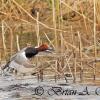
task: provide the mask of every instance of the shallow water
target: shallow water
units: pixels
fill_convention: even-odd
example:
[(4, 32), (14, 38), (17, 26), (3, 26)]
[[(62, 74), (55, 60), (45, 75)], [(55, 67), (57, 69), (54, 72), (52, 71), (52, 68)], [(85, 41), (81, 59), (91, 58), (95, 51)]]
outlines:
[[(0, 76), (0, 100), (100, 100), (100, 88), (97, 86), (88, 85), (72, 84), (63, 84), (63, 83), (63, 81), (60, 81), (60, 83), (62, 83), (62, 84), (57, 83), (54, 82), (54, 80), (50, 80), (43, 82), (38, 82), (36, 78), (37, 77), (27, 77), (23, 79), (17, 79), (13, 76)], [(71, 94), (70, 90), (71, 92), (72, 90), (75, 91), (77, 90), (76, 94)], [(97, 91), (98, 95), (96, 93)]]

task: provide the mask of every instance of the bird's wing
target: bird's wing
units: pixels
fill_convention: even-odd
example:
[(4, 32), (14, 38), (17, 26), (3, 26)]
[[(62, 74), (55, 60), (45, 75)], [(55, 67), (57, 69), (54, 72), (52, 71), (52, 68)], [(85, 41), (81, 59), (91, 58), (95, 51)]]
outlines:
[(28, 47), (23, 48), (23, 49), (19, 51), (10, 58), (10, 61), (12, 61), (16, 59), (17, 55), (20, 55), (23, 51), (24, 53), (24, 50)]
[[(17, 64), (21, 65), (21, 63), (23, 63), (23, 61), (26, 61), (26, 59), (24, 59), (24, 56), (21, 57), (21, 55), (25, 50), (27, 47), (24, 48), (12, 56), (7, 63), (5, 64), (5, 66), (3, 67), (4, 70), (6, 68), (11, 66), (15, 66), (15, 64), (13, 65), (12, 62), (15, 62)], [(21, 62), (22, 61), (22, 62)]]
[(17, 59), (18, 61), (18, 55), (19, 57), (20, 53), (24, 52), (24, 50), (28, 47), (26, 47), (24, 48), (16, 53), (16, 54), (13, 55), (6, 64), (5, 66), (9, 66), (12, 61), (15, 61), (15, 63)]

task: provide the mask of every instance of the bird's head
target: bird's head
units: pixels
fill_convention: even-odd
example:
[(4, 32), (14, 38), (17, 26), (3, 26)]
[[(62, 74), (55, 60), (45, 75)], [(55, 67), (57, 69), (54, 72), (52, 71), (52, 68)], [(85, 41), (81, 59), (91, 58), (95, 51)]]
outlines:
[(40, 52), (45, 51), (46, 52), (50, 52), (54, 51), (54, 49), (46, 44), (43, 44), (38, 47), (37, 48), (38, 51)]

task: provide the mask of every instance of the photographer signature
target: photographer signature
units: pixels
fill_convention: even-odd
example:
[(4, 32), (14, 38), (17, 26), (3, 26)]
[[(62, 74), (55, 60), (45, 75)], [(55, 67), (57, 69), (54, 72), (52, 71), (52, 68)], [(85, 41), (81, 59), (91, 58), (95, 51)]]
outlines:
[[(34, 95), (42, 96), (42, 95), (46, 93), (47, 95), (51, 96), (58, 95), (56, 96), (67, 95), (92, 95), (90, 91), (89, 91), (87, 86), (81, 91), (80, 91), (73, 89), (65, 89), (61, 87), (57, 86), (59, 87), (52, 87), (48, 89), (45, 89), (41, 86), (37, 86), (39, 87), (34, 88)], [(93, 91), (95, 95), (100, 95), (100, 87), (98, 87), (94, 90)]]

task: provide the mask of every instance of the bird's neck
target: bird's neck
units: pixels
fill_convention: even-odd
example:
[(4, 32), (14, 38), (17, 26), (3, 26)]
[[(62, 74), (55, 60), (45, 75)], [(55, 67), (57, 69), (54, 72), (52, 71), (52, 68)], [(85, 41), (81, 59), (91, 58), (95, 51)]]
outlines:
[(37, 53), (38, 55), (38, 50), (35, 48), (29, 47), (31, 48), (27, 48), (25, 51), (25, 54), (27, 58), (31, 58), (35, 56)]

